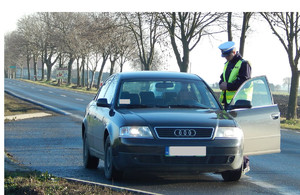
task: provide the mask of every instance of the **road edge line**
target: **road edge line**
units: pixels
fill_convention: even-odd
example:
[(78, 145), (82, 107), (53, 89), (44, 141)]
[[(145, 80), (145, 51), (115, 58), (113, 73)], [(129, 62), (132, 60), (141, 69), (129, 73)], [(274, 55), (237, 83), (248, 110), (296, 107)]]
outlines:
[(73, 114), (64, 110), (51, 106), (47, 104), (45, 104), (41, 102), (33, 100), (29, 98), (26, 98), (22, 96), (8, 90), (4, 90), (4, 92), (15, 97), (28, 102), (35, 104), (52, 111), (57, 113), (60, 114), (61, 114), (73, 117), (74, 118), (79, 119), (81, 122), (83, 119), (84, 118), (78, 115)]
[(76, 179), (75, 178), (61, 177), (63, 178), (70, 181), (74, 181), (83, 183), (88, 184), (96, 185), (109, 188), (115, 190), (120, 191), (124, 190), (129, 192), (141, 194), (154, 195), (162, 195), (160, 194), (151, 192), (135, 189), (124, 187), (117, 186), (108, 184), (101, 183), (88, 181), (84, 180)]

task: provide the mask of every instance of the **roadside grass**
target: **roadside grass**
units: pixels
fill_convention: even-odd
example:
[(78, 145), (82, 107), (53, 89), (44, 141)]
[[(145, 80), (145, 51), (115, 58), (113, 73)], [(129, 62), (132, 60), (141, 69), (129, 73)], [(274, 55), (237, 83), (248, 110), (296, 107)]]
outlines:
[(300, 119), (285, 120), (287, 119), (285, 118), (281, 118), (280, 125), (281, 123), (281, 128), (285, 129), (300, 130)]
[(45, 81), (47, 80), (39, 81), (41, 80), (35, 81), (24, 79), (19, 79), (22, 81), (28, 82), (41, 85), (48, 86), (56, 87), (57, 88), (70, 90), (80, 92), (95, 94), (97, 93), (98, 89), (97, 89), (93, 87), (90, 89), (85, 88), (87, 87), (78, 87), (75, 85), (74, 84), (68, 85), (65, 83), (58, 84), (58, 81)]
[(4, 100), (4, 116), (9, 116), (21, 114), (35, 113), (43, 111), (44, 112), (48, 112), (44, 108), (19, 99), (19, 98), (14, 97), (5, 93)]
[(59, 195), (66, 194), (88, 194), (115, 195), (119, 195), (124, 194), (129, 195), (133, 193), (125, 191), (115, 191), (109, 188), (96, 185), (88, 184), (84, 184), (80, 182), (71, 181), (61, 178), (56, 177), (52, 175), (47, 172), (43, 173), (35, 171), (29, 171), (25, 172), (17, 171), (5, 171), (5, 180), (4, 182), (5, 194), (9, 195), (12, 194), (29, 194), (33, 195), (46, 194), (55, 194)]

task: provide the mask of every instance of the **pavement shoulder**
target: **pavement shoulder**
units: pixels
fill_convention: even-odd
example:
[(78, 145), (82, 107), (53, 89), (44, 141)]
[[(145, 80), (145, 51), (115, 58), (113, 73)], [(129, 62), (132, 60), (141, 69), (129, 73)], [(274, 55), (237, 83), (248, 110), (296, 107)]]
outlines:
[(22, 114), (16, 115), (6, 116), (5, 115), (4, 120), (20, 120), (33, 118), (44, 117), (48, 116), (52, 116), (53, 115), (45, 112), (39, 112), (37, 113)]

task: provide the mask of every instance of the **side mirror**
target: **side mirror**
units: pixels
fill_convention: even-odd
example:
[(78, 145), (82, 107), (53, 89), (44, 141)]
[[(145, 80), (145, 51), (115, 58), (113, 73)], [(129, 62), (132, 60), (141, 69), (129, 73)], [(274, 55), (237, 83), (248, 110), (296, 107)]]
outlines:
[(100, 107), (110, 107), (110, 104), (107, 103), (107, 99), (105, 98), (101, 98), (97, 100), (97, 106)]
[(243, 108), (250, 108), (252, 107), (251, 102), (252, 101), (246, 100), (237, 100), (234, 105), (230, 105), (229, 108), (229, 110)]

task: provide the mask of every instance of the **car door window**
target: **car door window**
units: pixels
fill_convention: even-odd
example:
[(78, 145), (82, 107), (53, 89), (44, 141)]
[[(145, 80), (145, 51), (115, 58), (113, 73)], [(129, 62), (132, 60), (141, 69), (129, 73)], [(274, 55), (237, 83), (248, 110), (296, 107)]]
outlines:
[(114, 77), (115, 76), (112, 76), (108, 78), (102, 86), (96, 99), (103, 98), (104, 98), (107, 90), (110, 84)]
[(254, 78), (250, 81), (246, 82), (238, 91), (233, 99), (233, 100), (230, 105), (234, 105), (238, 100), (247, 100), (251, 102), (252, 107), (257, 107), (264, 106), (273, 105), (273, 101), (268, 84), (268, 83), (265, 77), (257, 77), (259, 78)]
[(117, 84), (117, 79), (118, 81), (117, 77), (114, 77), (111, 81), (106, 93), (105, 92), (104, 98), (108, 99), (107, 100), (107, 103), (110, 104), (111, 104), (113, 99)]

